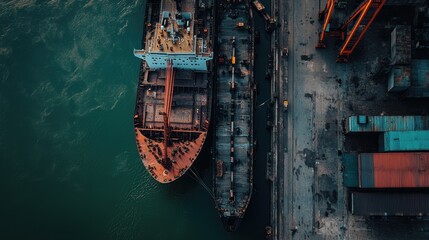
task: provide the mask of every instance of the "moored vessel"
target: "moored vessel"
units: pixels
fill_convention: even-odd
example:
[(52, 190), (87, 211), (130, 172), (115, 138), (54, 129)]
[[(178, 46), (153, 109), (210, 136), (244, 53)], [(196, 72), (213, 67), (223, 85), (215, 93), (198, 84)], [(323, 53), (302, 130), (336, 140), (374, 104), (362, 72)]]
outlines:
[(212, 44), (213, 4), (211, 0), (148, 0), (146, 8), (145, 21), (142, 45), (142, 49), (133, 51), (135, 56), (142, 59), (138, 84), (134, 118), (134, 126), (137, 146), (142, 162), (152, 177), (162, 183), (168, 183), (174, 181), (184, 175), (198, 157), (206, 138), (211, 116), (212, 90), (212, 65), (211, 60), (213, 59)]
[(243, 218), (251, 198), (253, 186), (253, 144), (254, 140), (253, 133), (254, 83), (253, 71), (254, 59), (254, 46), (252, 14), (249, 2), (244, 0), (238, 1), (220, 1), (217, 18), (219, 22), (217, 26), (218, 38), (216, 54), (215, 101), (215, 118), (214, 149), (213, 153), (214, 165), (213, 188), (216, 208), (227, 231), (235, 231)]

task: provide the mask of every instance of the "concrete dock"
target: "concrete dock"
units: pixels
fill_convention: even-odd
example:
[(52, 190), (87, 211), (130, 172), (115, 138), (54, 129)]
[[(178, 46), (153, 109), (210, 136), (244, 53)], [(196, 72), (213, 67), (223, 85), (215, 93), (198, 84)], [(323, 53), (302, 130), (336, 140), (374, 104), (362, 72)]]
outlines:
[[(353, 57), (353, 61), (346, 64), (339, 64), (335, 62), (338, 52), (338, 45), (329, 39), (327, 49), (315, 50), (321, 25), (318, 19), (319, 10), (326, 4), (326, 0), (290, 0), (285, 2), (274, 0), (271, 3), (271, 14), (277, 21), (278, 26), (272, 34), (271, 45), (273, 59), (271, 95), (274, 102), (271, 147), (272, 156), (271, 223), (273, 230), (273, 239), (403, 239), (410, 237), (417, 239), (429, 239), (429, 222), (424, 219), (420, 221), (383, 221), (354, 216), (347, 212), (347, 193), (342, 183), (341, 160), (342, 153), (349, 150), (350, 142), (343, 133), (341, 121), (352, 114), (393, 114), (399, 112), (406, 114), (428, 114), (427, 100), (423, 100), (424, 105), (408, 102), (386, 95), (386, 81), (380, 81), (377, 77), (382, 68), (381, 57), (389, 54), (389, 40), (380, 37), (386, 30), (386, 20), (381, 15), (364, 37)], [(289, 105), (287, 111), (283, 106), (283, 100), (289, 100)], [(398, 227), (407, 231), (390, 231)], [(288, 48), (288, 55), (283, 54), (283, 48)]]

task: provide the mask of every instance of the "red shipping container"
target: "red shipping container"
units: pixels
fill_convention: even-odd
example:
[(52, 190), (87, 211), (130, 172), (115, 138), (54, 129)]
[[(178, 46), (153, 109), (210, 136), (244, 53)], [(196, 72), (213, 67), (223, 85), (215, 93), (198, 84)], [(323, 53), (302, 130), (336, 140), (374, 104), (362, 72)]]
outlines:
[(359, 158), (358, 162), (359, 166), (359, 186), (362, 188), (412, 188), (429, 187), (429, 152), (393, 152), (391, 153), (365, 153), (359, 154)]

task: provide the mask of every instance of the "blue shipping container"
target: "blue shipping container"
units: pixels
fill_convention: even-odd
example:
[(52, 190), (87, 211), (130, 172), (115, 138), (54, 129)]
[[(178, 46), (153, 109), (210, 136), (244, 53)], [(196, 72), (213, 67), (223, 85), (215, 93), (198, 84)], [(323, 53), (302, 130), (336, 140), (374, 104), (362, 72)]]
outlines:
[(346, 119), (346, 133), (354, 133), (375, 132), (398, 131), (428, 130), (429, 130), (429, 116), (366, 116), (366, 123), (361, 123), (363, 122), (358, 120), (363, 118), (361, 116), (351, 116)]
[(389, 131), (384, 133), (380, 138), (380, 151), (390, 152), (391, 151), (429, 151), (429, 131), (425, 130), (419, 130), (415, 131)]
[(391, 71), (388, 78), (388, 92), (402, 92), (409, 88), (410, 86), (410, 74), (411, 70), (409, 66), (394, 66), (391, 70)]
[(412, 61), (411, 72), (411, 87), (407, 90), (406, 95), (407, 97), (414, 98), (429, 97), (429, 60), (417, 59)]

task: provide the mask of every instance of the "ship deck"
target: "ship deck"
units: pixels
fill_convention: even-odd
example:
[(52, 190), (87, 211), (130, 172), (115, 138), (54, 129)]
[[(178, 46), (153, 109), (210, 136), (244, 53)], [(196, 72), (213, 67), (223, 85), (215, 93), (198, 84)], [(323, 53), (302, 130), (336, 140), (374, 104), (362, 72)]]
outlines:
[[(174, 82), (174, 89), (173, 100), (170, 118), (171, 126), (174, 129), (188, 130), (207, 131), (204, 127), (205, 122), (208, 121), (208, 104), (207, 73), (194, 73), (190, 71), (183, 71), (177, 70)], [(165, 94), (164, 90), (165, 82), (165, 70), (157, 71), (146, 71), (142, 84), (143, 91), (138, 96), (141, 103), (138, 109), (138, 114), (142, 122), (142, 128), (147, 129), (163, 129), (163, 116), (159, 113), (163, 112)]]
[[(198, 54), (205, 54), (201, 51), (203, 46), (203, 40), (200, 38), (194, 38), (198, 21), (195, 14), (195, 0), (181, 0), (181, 9), (180, 11), (176, 9), (176, 1), (172, 0), (162, 0), (160, 3), (160, 10), (159, 19), (153, 23), (153, 28), (150, 28), (145, 40), (147, 49), (135, 52), (143, 54), (147, 52), (164, 53), (177, 54), (194, 52)], [(189, 28), (186, 27), (187, 18), (189, 21)], [(163, 18), (166, 18), (165, 24), (163, 27)], [(162, 13), (169, 13), (167, 18)], [(207, 32), (207, 36), (212, 33)]]
[[(159, 21), (157, 22), (154, 30), (151, 35), (149, 40), (150, 44), (148, 50), (151, 51), (158, 51), (181, 52), (193, 52), (193, 42), (194, 44), (193, 35), (194, 19), (191, 19), (190, 24), (190, 31), (188, 34), (186, 28), (180, 28), (177, 21), (176, 10), (176, 4), (174, 0), (162, 0), (161, 3), (161, 13)], [(182, 12), (190, 13), (192, 17), (195, 10), (195, 0), (182, 0)], [(160, 29), (163, 16), (162, 12), (166, 11), (170, 13), (170, 17), (168, 21), (164, 31)], [(177, 44), (172, 44), (172, 35), (167, 32), (176, 31)], [(161, 46), (163, 46), (164, 50), (160, 49)]]
[[(214, 190), (216, 205), (223, 217), (235, 217), (242, 218), (250, 200), (252, 190), (253, 130), (253, 44), (250, 11), (250, 7), (244, 3), (234, 5), (227, 5), (224, 12), (221, 8), (219, 28), (219, 47), (216, 86), (216, 107), (215, 146), (216, 176), (214, 176)], [(233, 36), (235, 39), (235, 64), (232, 63)], [(240, 29), (235, 27), (238, 22), (244, 23), (245, 27)], [(231, 91), (232, 79), (234, 79), (234, 87), (235, 91)], [(230, 199), (230, 190), (233, 191), (234, 199)], [(234, 64), (235, 73), (231, 73)]]
[(161, 160), (164, 155), (164, 146), (163, 142), (164, 136), (164, 124), (162, 112), (164, 108), (165, 70), (160, 70), (154, 71), (146, 70), (142, 79), (137, 96), (136, 117), (138, 123), (135, 128), (138, 148), (144, 164), (152, 176), (157, 180), (161, 182), (166, 183), (173, 181), (183, 175), (196, 159), (201, 149), (206, 137), (208, 129), (210, 116), (210, 95), (208, 87), (208, 74), (181, 70), (176, 70), (172, 109), (170, 115), (170, 142), (167, 149), (167, 155), (172, 160), (172, 169), (165, 169), (161, 164)]

